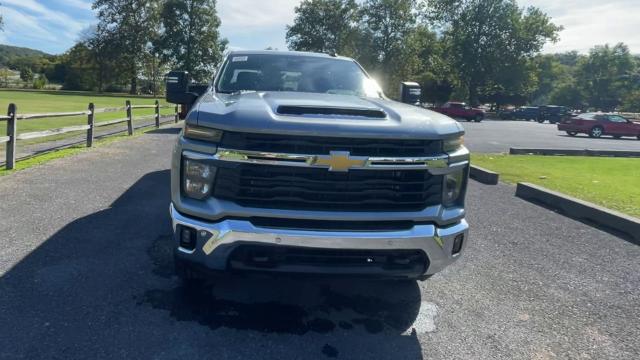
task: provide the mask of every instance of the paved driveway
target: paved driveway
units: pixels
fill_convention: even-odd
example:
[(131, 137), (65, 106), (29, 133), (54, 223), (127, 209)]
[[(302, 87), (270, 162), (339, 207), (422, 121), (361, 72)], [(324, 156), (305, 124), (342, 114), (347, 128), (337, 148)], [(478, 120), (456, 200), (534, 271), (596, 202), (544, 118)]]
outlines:
[(546, 123), (540, 124), (536, 122), (520, 121), (498, 121), (486, 120), (480, 123), (461, 122), (466, 131), (465, 143), (472, 152), (480, 152), (489, 153), (508, 152), (510, 147), (545, 148), (576, 149), (621, 150), (631, 150), (640, 151), (640, 140), (628, 137), (617, 139), (606, 136), (599, 139), (594, 139), (582, 134), (575, 137), (570, 137), (566, 133), (558, 131), (556, 125)]
[(513, 187), (503, 185), (491, 187), (472, 182), (468, 199), (472, 238), (463, 259), (425, 283), (400, 283), (288, 278), (232, 277), (215, 285), (187, 290), (171, 273), (172, 261), (168, 211), (169, 154), (175, 135), (171, 130), (162, 130), (0, 178), (0, 228), (3, 232), (0, 254), (0, 359), (100, 359), (104, 358), (214, 359), (550, 359), (559, 358), (636, 359), (640, 357), (640, 247), (513, 197)]

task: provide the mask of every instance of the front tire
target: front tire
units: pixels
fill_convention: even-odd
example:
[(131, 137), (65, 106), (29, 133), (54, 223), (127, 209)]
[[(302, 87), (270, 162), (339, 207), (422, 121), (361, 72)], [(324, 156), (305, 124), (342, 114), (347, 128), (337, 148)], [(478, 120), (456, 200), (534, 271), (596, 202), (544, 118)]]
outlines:
[(478, 123), (482, 121), (483, 120), (483, 116), (481, 114), (477, 114), (474, 118), (474, 121)]
[(603, 128), (599, 126), (596, 126), (592, 128), (589, 133), (589, 136), (593, 138), (600, 138), (603, 134)]
[(540, 122), (541, 124), (545, 122), (545, 120), (543, 119), (539, 119), (537, 120), (539, 124)]
[(577, 132), (571, 131), (567, 131), (566, 133), (570, 136), (575, 137), (577, 134)]

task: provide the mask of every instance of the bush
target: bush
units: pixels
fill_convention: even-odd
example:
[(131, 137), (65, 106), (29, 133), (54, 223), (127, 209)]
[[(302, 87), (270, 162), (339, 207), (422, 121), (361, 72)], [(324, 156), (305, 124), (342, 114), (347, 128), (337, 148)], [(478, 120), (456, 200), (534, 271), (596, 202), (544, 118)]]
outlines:
[(42, 74), (33, 80), (33, 88), (36, 89), (43, 89), (48, 84), (48, 80), (44, 74)]
[(31, 69), (25, 67), (20, 70), (20, 79), (27, 83), (33, 80), (33, 73)]

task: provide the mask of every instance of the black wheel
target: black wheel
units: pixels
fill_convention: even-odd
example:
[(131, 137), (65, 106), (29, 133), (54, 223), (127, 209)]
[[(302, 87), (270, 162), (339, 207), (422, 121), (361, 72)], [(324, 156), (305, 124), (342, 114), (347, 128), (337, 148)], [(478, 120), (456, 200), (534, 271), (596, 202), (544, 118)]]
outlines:
[(600, 138), (603, 134), (603, 128), (599, 126), (596, 126), (592, 128), (589, 133), (589, 136), (593, 138)]
[(544, 123), (546, 121), (543, 119), (538, 119), (536, 120), (540, 123)]
[(481, 114), (477, 114), (474, 118), (474, 121), (479, 123), (480, 122), (483, 120), (483, 116)]
[(638, 134), (637, 139), (640, 140), (640, 135), (639, 136)]
[(568, 131), (566, 132), (569, 136), (573, 136), (572, 137), (577, 135), (577, 132), (572, 131)]

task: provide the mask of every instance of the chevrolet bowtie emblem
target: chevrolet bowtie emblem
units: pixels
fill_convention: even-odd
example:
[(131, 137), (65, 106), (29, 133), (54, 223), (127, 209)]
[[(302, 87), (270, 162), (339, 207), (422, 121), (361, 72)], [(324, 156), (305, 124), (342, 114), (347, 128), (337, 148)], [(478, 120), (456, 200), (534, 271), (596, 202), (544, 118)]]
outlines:
[(368, 159), (367, 157), (351, 157), (349, 151), (331, 151), (329, 156), (323, 155), (317, 156), (314, 164), (317, 165), (328, 166), (330, 171), (343, 172), (347, 172), (350, 168), (359, 167), (363, 167), (366, 163)]

